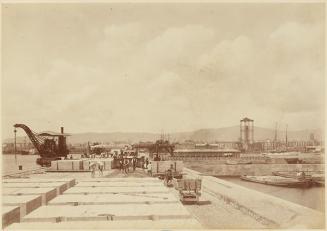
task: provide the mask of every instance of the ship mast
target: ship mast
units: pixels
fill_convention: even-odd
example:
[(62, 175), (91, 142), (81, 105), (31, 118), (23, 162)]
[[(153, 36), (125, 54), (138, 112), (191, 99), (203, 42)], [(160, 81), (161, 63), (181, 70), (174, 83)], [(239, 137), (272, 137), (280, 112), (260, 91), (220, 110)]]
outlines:
[(288, 141), (287, 132), (288, 126), (286, 123), (286, 138), (285, 136), (286, 144), (286, 152), (288, 149)]

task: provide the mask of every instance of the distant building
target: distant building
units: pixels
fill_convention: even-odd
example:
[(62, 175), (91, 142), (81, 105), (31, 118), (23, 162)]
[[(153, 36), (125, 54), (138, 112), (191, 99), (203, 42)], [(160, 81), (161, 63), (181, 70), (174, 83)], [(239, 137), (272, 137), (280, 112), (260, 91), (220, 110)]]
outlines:
[(219, 159), (224, 159), (233, 157), (237, 158), (240, 157), (240, 151), (236, 149), (178, 149), (174, 151), (174, 154), (173, 159), (181, 160), (196, 159), (206, 159), (210, 158)]

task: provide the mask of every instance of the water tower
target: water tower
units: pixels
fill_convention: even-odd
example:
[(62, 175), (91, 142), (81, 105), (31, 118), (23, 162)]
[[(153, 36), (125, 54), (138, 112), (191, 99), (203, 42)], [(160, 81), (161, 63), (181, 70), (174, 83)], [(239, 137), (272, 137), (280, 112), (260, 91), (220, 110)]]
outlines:
[(240, 142), (245, 150), (247, 150), (249, 145), (254, 143), (254, 120), (253, 120), (246, 117), (241, 120), (240, 121)]

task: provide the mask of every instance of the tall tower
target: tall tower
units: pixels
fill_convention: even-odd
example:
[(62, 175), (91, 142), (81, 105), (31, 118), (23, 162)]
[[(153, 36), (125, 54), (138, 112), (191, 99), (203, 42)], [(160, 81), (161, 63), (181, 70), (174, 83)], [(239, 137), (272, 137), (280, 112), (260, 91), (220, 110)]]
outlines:
[(249, 145), (254, 143), (254, 120), (253, 120), (246, 117), (241, 120), (240, 121), (240, 141), (244, 149), (247, 150)]

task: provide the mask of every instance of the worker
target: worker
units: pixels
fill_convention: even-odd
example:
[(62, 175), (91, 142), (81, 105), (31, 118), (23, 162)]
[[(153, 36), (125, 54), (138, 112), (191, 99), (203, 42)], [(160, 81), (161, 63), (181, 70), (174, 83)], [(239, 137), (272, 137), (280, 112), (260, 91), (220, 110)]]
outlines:
[(119, 167), (121, 172), (123, 172), (124, 168), (123, 158), (120, 158), (119, 163)]
[(101, 161), (98, 162), (99, 170), (99, 175), (102, 176), (103, 176), (104, 165), (105, 164)]
[(160, 157), (157, 153), (154, 159), (154, 161), (160, 161)]
[(132, 159), (133, 171), (134, 172), (135, 172), (137, 160), (135, 157)]
[(150, 159), (146, 158), (145, 165), (146, 163), (145, 167), (146, 169), (149, 163), (149, 160)]
[(73, 158), (73, 156), (71, 154), (70, 157), (71, 161)]
[(147, 170), (149, 175), (152, 176), (152, 165), (150, 162), (147, 166)]
[(96, 171), (97, 167), (97, 164), (94, 162), (93, 161), (90, 165), (91, 173), (91, 177), (94, 178), (95, 176)]
[(170, 184), (173, 178), (173, 171), (174, 169), (172, 164), (171, 164), (169, 169), (167, 170), (166, 175), (166, 179), (165, 179), (168, 186), (169, 182)]
[(127, 175), (129, 171), (128, 167), (129, 169), (129, 163), (128, 159), (125, 159), (124, 162), (124, 171)]

